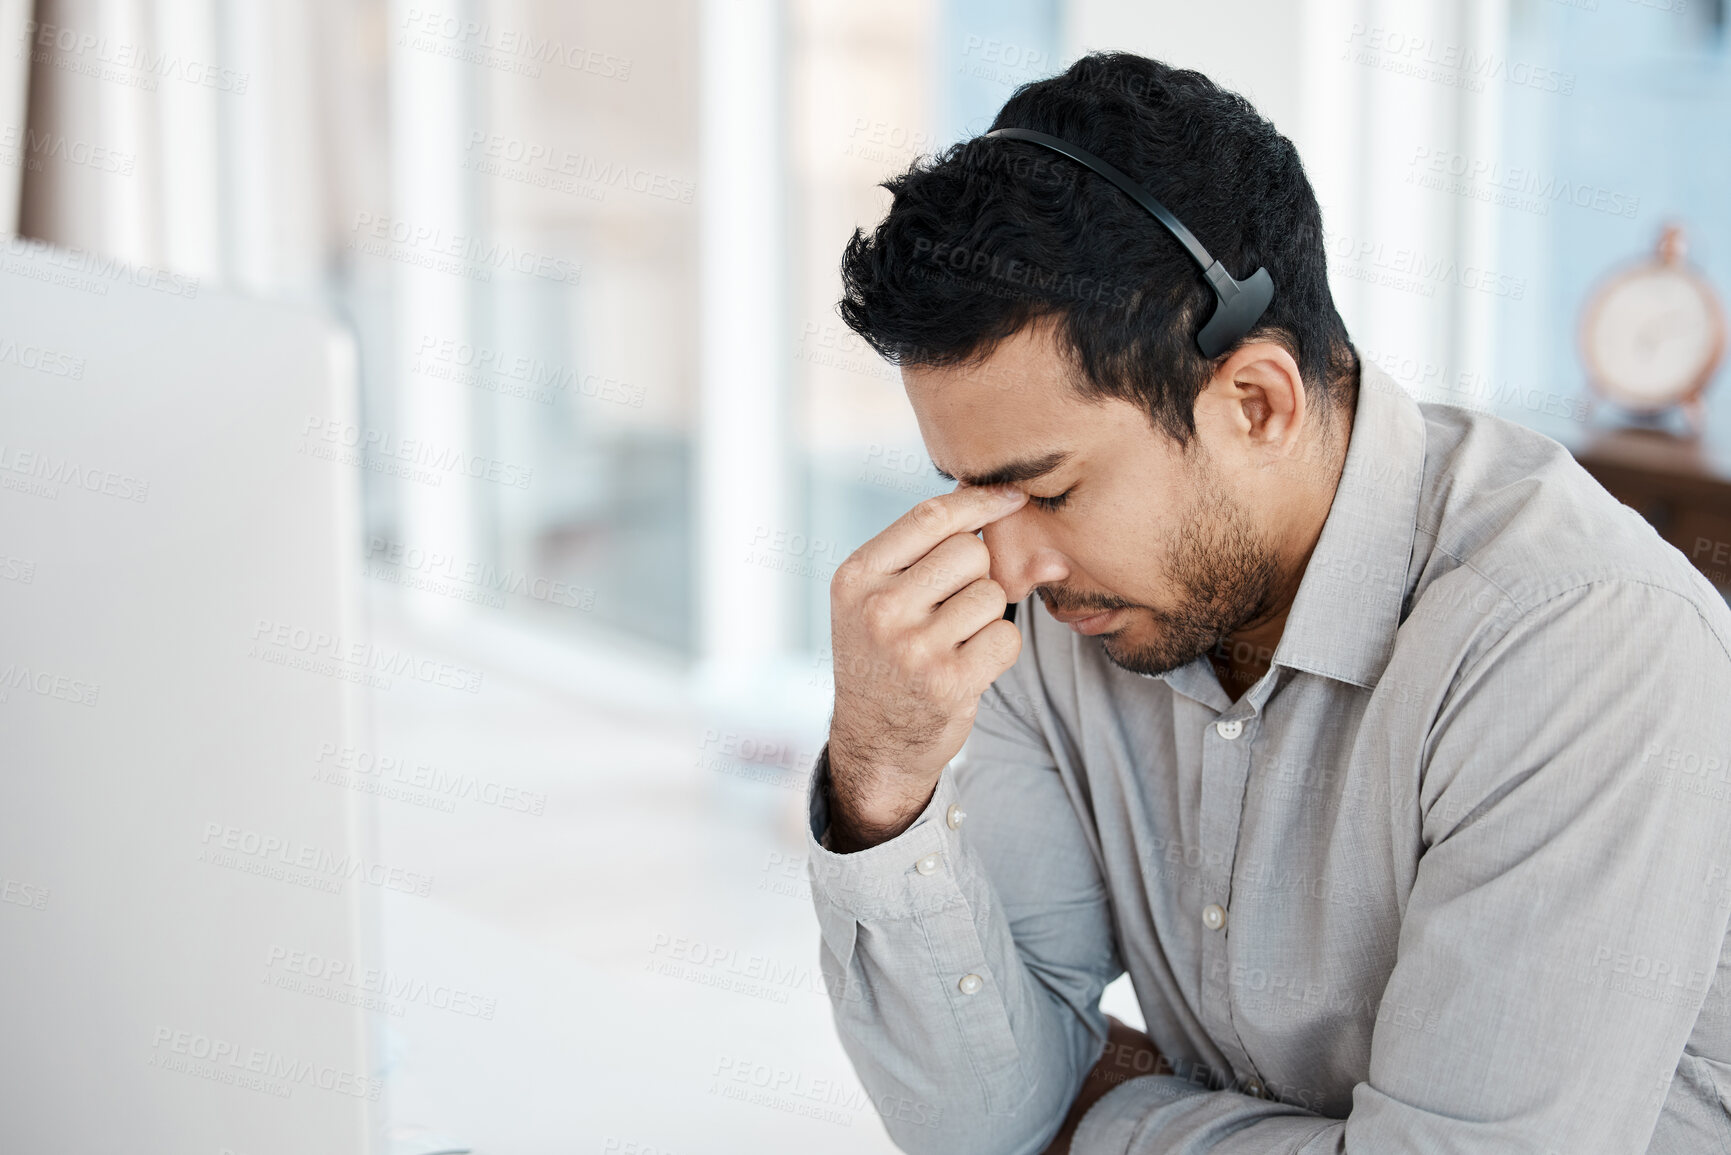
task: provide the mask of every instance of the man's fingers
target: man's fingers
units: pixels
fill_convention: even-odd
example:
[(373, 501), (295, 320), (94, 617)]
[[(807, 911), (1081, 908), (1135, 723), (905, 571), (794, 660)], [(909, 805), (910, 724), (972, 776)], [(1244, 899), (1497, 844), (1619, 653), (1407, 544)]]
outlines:
[(994, 620), (1002, 620), (1006, 599), (1002, 587), (989, 577), (981, 577), (954, 594), (939, 607), (933, 617), (932, 627), (939, 636), (953, 638), (958, 647)]
[(995, 487), (962, 486), (952, 492), (923, 500), (861, 548), (861, 559), (869, 573), (883, 575), (899, 573), (916, 563), (947, 537), (959, 533), (973, 533), (990, 523), (1014, 512), (1026, 503), (1026, 495), (1018, 490)]
[(971, 686), (977, 686), (976, 694), (982, 694), (998, 677), (1012, 666), (1020, 652), (1022, 637), (1016, 626), (999, 617), (981, 629), (960, 647), (959, 655), (971, 678)]
[(958, 533), (946, 538), (895, 580), (911, 588), (918, 611), (929, 611), (978, 579), (988, 575), (990, 567), (990, 554), (981, 539), (969, 533)]

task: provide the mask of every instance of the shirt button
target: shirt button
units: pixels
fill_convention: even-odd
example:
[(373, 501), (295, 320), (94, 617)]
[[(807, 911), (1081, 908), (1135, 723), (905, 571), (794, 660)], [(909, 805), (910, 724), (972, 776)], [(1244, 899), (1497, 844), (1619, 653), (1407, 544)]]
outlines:
[(1228, 740), (1236, 739), (1241, 734), (1243, 725), (1242, 720), (1233, 720), (1216, 722), (1215, 727), (1221, 737)]
[(966, 812), (957, 804), (951, 804), (946, 813), (946, 823), (952, 829), (958, 828), (966, 816)]
[(1226, 911), (1222, 906), (1216, 903), (1211, 903), (1204, 908), (1202, 914), (1204, 925), (1211, 930), (1219, 930), (1224, 926), (1226, 919)]
[(929, 854), (916, 861), (916, 869), (923, 875), (932, 875), (938, 868), (939, 860), (937, 854)]
[(983, 988), (983, 979), (976, 974), (971, 973), (962, 977), (958, 984), (959, 989), (965, 994), (973, 995)]

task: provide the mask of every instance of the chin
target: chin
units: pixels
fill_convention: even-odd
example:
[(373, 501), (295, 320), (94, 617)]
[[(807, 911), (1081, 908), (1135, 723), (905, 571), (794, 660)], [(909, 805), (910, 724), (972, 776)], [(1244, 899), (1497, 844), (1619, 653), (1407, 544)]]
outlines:
[(1148, 637), (1147, 622), (1134, 621), (1117, 629), (1098, 636), (1107, 657), (1116, 665), (1130, 672), (1148, 676), (1163, 674), (1187, 665), (1199, 655), (1205, 653), (1212, 643), (1185, 645), (1170, 635), (1156, 632), (1156, 636)]

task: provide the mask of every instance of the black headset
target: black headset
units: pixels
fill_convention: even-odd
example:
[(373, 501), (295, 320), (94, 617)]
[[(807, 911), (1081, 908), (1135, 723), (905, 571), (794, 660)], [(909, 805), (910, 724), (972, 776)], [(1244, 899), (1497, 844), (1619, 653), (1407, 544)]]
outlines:
[(1061, 154), (1107, 179), (1151, 214), (1177, 239), (1202, 271), (1218, 298), (1215, 310), (1196, 338), (1203, 356), (1215, 358), (1250, 331), (1268, 307), (1274, 291), (1273, 281), (1266, 269), (1260, 267), (1244, 281), (1235, 280), (1218, 260), (1212, 257), (1189, 229), (1142, 187), (1117, 168), (1090, 153), (1059, 138), (1036, 131), (1006, 127), (987, 132), (985, 136), (1030, 142)]

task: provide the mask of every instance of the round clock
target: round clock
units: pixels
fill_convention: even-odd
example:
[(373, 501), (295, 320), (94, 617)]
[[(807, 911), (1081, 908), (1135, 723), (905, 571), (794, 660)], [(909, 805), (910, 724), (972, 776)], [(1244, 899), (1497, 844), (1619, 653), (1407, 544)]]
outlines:
[(1655, 258), (1613, 273), (1591, 296), (1583, 313), (1580, 332), (1582, 354), (1591, 384), (1600, 396), (1638, 414), (1655, 415), (1674, 406), (1681, 408), (1689, 424), (1698, 432), (1704, 419), (1701, 397), (1723, 355), (1726, 339), (1725, 315), (1711, 286), (1685, 260), (1685, 246), (1681, 228), (1671, 224), (1664, 229)]

